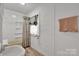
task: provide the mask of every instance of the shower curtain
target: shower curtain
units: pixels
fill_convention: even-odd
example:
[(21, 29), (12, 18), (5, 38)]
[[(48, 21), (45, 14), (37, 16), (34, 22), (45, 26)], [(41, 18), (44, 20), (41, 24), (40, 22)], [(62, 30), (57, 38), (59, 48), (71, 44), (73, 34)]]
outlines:
[(32, 34), (30, 30), (30, 27), (33, 26), (37, 26), (38, 22), (37, 20), (38, 16), (39, 15), (35, 15), (32, 17), (28, 17), (24, 16), (23, 29), (23, 35), (22, 46), (25, 48), (31, 46), (31, 35), (40, 35), (38, 34), (40, 33), (36, 34), (35, 32)]
[(29, 17), (24, 17), (23, 28), (23, 35), (22, 46), (25, 48), (29, 47), (31, 45), (30, 41), (31, 43), (30, 36), (30, 28), (29, 21)]

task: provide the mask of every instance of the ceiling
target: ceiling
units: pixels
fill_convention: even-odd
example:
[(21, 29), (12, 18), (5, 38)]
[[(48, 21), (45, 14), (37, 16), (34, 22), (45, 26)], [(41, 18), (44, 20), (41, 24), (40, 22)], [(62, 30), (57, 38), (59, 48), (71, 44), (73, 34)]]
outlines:
[(41, 4), (35, 3), (25, 3), (25, 5), (21, 5), (20, 3), (4, 3), (4, 8), (5, 8), (15, 11), (25, 14), (29, 13), (31, 11), (40, 5)]

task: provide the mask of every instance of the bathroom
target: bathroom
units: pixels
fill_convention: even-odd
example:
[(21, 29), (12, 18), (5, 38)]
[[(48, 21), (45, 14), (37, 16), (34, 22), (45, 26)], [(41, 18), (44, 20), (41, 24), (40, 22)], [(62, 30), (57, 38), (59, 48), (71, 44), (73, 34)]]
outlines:
[[(32, 17), (36, 17), (34, 16), (38, 15), (37, 22), (38, 26), (34, 25), (35, 24), (30, 24), (30, 29), (31, 33), (30, 38), (31, 39), (30, 42), (31, 42), (30, 46), (36, 50), (38, 51), (45, 56), (79, 56), (79, 48), (78, 46), (79, 42), (78, 38), (79, 40), (79, 35), (78, 31), (60, 31), (59, 28), (60, 28), (59, 25), (59, 20), (63, 18), (66, 18), (74, 16), (79, 16), (79, 4), (77, 3), (70, 3), (72, 4), (68, 3), (64, 4), (65, 3), (60, 4), (62, 3), (27, 3), (23, 4), (19, 3), (2, 3), (4, 4), (0, 4), (0, 28), (1, 26), (0, 31), (0, 36), (1, 34), (0, 41), (0, 45), (1, 49), (0, 50), (7, 50), (3, 47), (10, 45), (9, 44), (11, 45), (9, 46), (18, 47), (14, 45), (18, 45), (22, 47), (22, 41), (23, 29), (24, 19), (24, 15), (27, 19), (28, 16), (31, 20), (30, 21), (31, 23), (33, 19), (35, 21)], [(25, 49), (22, 53), (22, 55), (25, 55)], [(21, 28), (20, 29), (19, 31), (17, 27)], [(19, 38), (16, 38), (16, 36), (19, 36)], [(15, 34), (18, 32), (19, 32), (19, 34)], [(12, 54), (7, 53), (10, 55)], [(17, 54), (18, 55), (16, 52), (15, 55)], [(35, 33), (34, 31), (35, 29)], [(21, 23), (18, 23), (19, 22)], [(17, 23), (19, 24), (16, 24)], [(11, 52), (11, 49), (10, 50)]]

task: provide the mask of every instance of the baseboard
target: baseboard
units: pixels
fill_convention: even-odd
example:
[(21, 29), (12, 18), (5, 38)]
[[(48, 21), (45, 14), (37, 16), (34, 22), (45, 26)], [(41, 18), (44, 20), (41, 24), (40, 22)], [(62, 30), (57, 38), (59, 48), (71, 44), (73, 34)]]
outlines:
[(29, 56), (45, 56), (43, 54), (31, 47), (27, 47), (29, 48), (26, 48), (26, 55)]

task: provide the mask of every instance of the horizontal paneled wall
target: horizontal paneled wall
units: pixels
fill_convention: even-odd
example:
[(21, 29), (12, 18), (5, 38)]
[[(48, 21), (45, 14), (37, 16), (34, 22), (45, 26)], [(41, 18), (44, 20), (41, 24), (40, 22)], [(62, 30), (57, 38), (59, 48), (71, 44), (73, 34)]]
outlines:
[(79, 4), (39, 4), (41, 5), (37, 8), (31, 11), (28, 15), (30, 17), (36, 14), (39, 14), (40, 28), (39, 32), (40, 30), (40, 37), (38, 40), (37, 38), (32, 36), (31, 39), (32, 47), (47, 55), (79, 55), (79, 49), (78, 44), (79, 46), (79, 40), (78, 42), (79, 38), (79, 32), (60, 32), (59, 29), (59, 19), (69, 17), (75, 16), (79, 16)]

